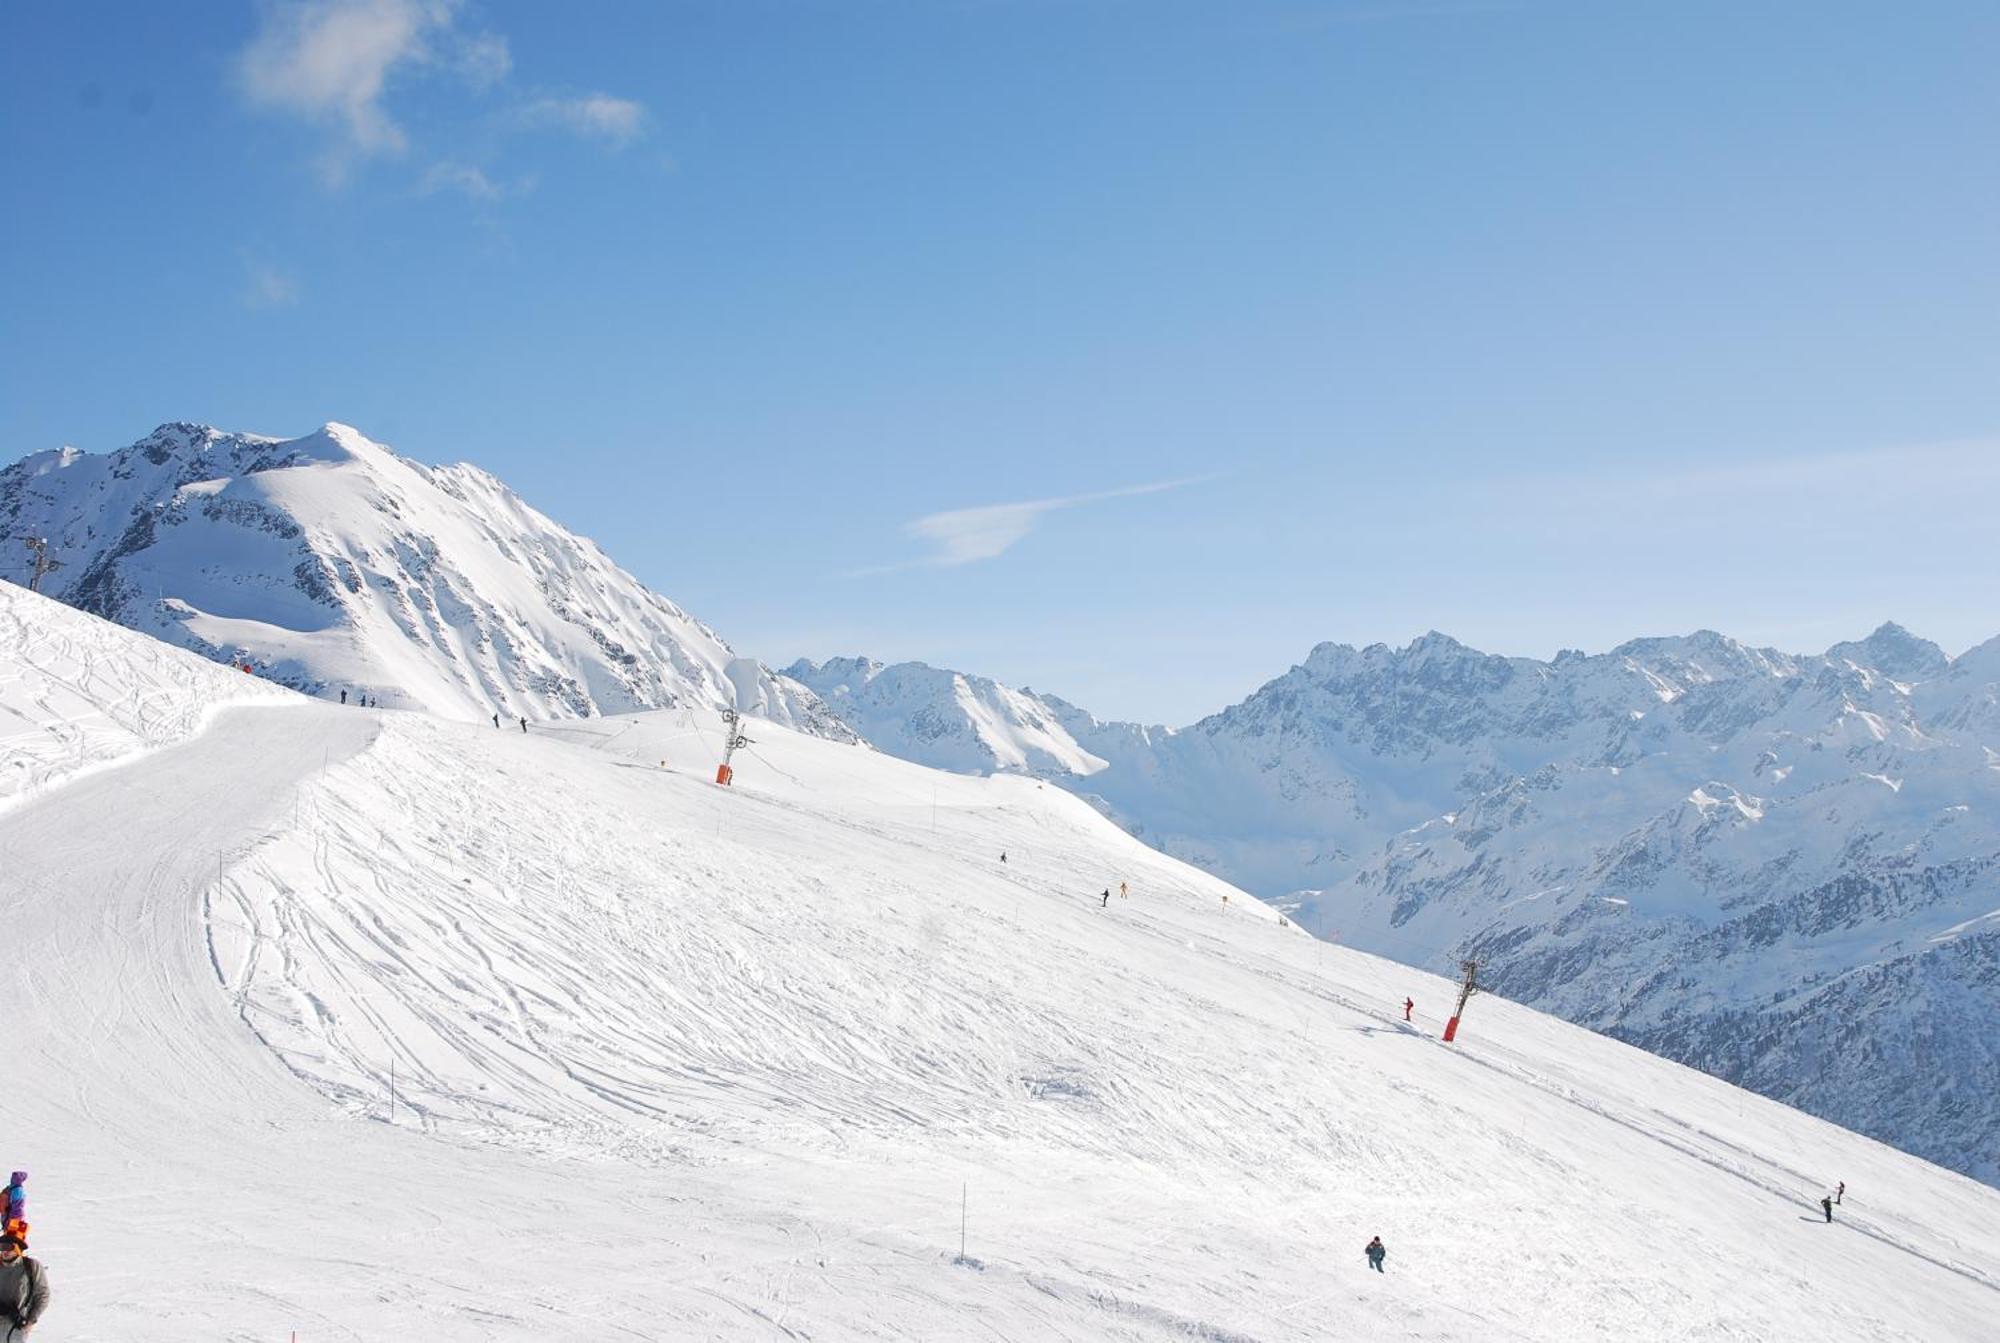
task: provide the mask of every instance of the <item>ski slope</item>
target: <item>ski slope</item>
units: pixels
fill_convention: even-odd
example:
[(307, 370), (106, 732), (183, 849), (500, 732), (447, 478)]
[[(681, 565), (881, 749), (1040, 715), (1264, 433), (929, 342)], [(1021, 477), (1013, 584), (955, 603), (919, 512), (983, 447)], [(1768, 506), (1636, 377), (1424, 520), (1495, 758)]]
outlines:
[[(7, 1160), (32, 1171), (30, 1213), (57, 1301), (35, 1343), (64, 1340), (915, 1339), (1985, 1339), (2000, 1308), (2000, 1193), (1714, 1080), (1495, 998), (1476, 998), (1457, 1046), (1434, 1038), (1453, 985), (1309, 938), (1222, 883), (1140, 846), (1070, 794), (1023, 777), (965, 778), (759, 724), (730, 790), (711, 783), (720, 724), (693, 709), (579, 722), (527, 734), (397, 712), (252, 703), (207, 706), (200, 731), (44, 788), (0, 815), (0, 911), (12, 971), (0, 981)], [(45, 713), (13, 677), (0, 682), (0, 710)], [(1360, 1248), (1378, 1232), (1390, 1248), (1386, 1275), (1367, 1272)], [(1840, 1179), (1849, 1197), (1828, 1227), (1815, 1200)]]
[(0, 580), (0, 810), (64, 779), (194, 735), (220, 705), (241, 702), (284, 703), (295, 697), (268, 682), (147, 638), (133, 638), (127, 631)]

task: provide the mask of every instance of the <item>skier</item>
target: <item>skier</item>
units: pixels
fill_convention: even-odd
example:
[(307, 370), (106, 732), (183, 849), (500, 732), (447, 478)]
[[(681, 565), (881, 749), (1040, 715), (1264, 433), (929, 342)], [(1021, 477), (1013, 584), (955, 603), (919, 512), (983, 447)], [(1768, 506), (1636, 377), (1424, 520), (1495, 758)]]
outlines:
[(525, 735), (528, 730), (526, 718), (522, 716), (519, 720), (521, 730)]
[(1128, 898), (1128, 888), (1126, 882), (1121, 881), (1120, 886), (1120, 895), (1121, 899)]
[(27, 1339), (47, 1308), (50, 1298), (46, 1272), (38, 1261), (26, 1256), (21, 1240), (13, 1236), (0, 1237), (0, 1315), (9, 1327), (5, 1336), (8, 1343)]
[(1386, 1256), (1386, 1249), (1378, 1235), (1371, 1239), (1365, 1249), (1365, 1253), (1371, 1267), (1379, 1273), (1384, 1272), (1383, 1263)]
[(1104, 908), (1108, 907), (1108, 902), (1110, 893), (1107, 887), (1104, 892), (1100, 907)]
[(1833, 1199), (1831, 1195), (1827, 1195), (1822, 1198), (1821, 1202), (1825, 1216), (1826, 1222), (1830, 1224), (1833, 1220), (1832, 1214), (1833, 1204)]
[(499, 716), (496, 711), (492, 716), (493, 724), (497, 731), (499, 725)]
[(340, 692), (340, 702), (344, 707), (348, 702), (348, 690), (342, 689)]
[(1003, 851), (1000, 855), (1000, 861), (1003, 865), (1007, 863), (1007, 854)]
[(25, 1193), (24, 1187), (27, 1176), (26, 1171), (13, 1171), (5, 1190), (0, 1192), (0, 1207), (4, 1207), (4, 1222), (0, 1222), (0, 1235), (12, 1236), (21, 1242), (24, 1250), (28, 1241), (28, 1224), (26, 1220)]
[(1405, 1007), (1405, 1022), (1411, 1022), (1414, 1004), (1412, 999), (1406, 996)]
[(1844, 1195), (1844, 1182), (1840, 1182), (1837, 1187), (1833, 1200), (1836, 1205), (1842, 1203)]

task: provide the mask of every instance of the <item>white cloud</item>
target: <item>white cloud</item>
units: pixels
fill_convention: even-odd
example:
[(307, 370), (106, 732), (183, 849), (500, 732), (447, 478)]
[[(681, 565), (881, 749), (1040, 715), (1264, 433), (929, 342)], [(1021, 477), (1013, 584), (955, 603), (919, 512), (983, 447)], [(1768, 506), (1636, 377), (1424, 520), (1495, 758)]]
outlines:
[[(507, 38), (492, 32), (466, 33), (455, 27), (464, 0), (266, 0), (259, 29), (237, 60), (241, 88), (251, 103), (329, 128), (334, 137), (318, 164), (328, 186), (341, 186), (357, 163), (372, 157), (400, 155), (409, 149), (409, 136), (388, 108), (392, 90), (416, 77), (444, 75), (479, 93), (499, 88), (508, 82), (515, 64)], [(643, 134), (646, 109), (638, 102), (598, 92), (573, 98), (502, 93), (511, 125), (551, 125), (619, 147)], [(429, 169), (417, 187), (424, 194), (450, 189), (484, 201), (512, 194), (480, 169), (441, 161)]]
[(349, 156), (400, 153), (407, 145), (406, 135), (381, 105), (391, 71), (431, 60), (429, 37), (450, 24), (454, 0), (297, 0), (266, 9), (263, 26), (239, 59), (244, 88), (252, 101), (315, 121), (337, 125), (345, 132), (342, 147), (324, 166), (331, 180), (343, 176)]
[(598, 93), (575, 98), (540, 98), (525, 109), (527, 119), (533, 124), (558, 126), (582, 135), (598, 138), (614, 144), (623, 144), (638, 136), (644, 128), (645, 108), (635, 101)]
[(937, 548), (934, 554), (915, 561), (854, 571), (846, 576), (857, 577), (897, 572), (920, 567), (954, 567), (998, 557), (1029, 534), (1043, 517), (1049, 513), (1096, 502), (1168, 491), (1196, 482), (1195, 477), (1146, 484), (1093, 493), (1014, 503), (987, 505), (940, 512), (920, 517), (905, 525), (904, 532)]
[(245, 286), (241, 294), (241, 301), (245, 307), (256, 310), (290, 306), (298, 301), (299, 287), (296, 278), (272, 264), (247, 255), (242, 257), (245, 270)]

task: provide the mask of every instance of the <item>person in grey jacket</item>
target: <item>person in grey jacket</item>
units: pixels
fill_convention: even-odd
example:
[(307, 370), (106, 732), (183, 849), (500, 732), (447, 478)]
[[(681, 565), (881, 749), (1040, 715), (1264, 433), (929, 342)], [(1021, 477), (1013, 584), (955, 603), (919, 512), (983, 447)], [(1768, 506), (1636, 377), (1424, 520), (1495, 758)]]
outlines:
[(38, 1261), (26, 1256), (21, 1241), (13, 1236), (0, 1237), (0, 1316), (9, 1328), (5, 1336), (9, 1343), (28, 1338), (48, 1307), (50, 1295), (46, 1272)]

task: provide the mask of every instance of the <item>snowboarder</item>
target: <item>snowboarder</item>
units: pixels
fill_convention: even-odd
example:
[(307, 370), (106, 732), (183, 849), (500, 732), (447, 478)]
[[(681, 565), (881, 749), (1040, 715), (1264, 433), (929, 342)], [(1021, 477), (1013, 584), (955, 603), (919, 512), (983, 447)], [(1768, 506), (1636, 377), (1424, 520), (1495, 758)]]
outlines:
[(1365, 1248), (1365, 1254), (1371, 1267), (1379, 1273), (1384, 1272), (1383, 1263), (1386, 1256), (1386, 1249), (1378, 1235), (1373, 1237)]
[(1104, 890), (1100, 908), (1104, 908), (1108, 907), (1108, 902), (1110, 894), (1108, 888)]
[(1843, 1202), (1845, 1183), (1840, 1181), (1835, 1192), (1833, 1201), (1837, 1205)]
[(526, 734), (528, 730), (527, 722), (524, 716), (519, 719), (521, 731)]
[(1825, 1217), (1826, 1222), (1830, 1224), (1833, 1220), (1832, 1214), (1833, 1204), (1833, 1199), (1831, 1195), (1827, 1195), (1822, 1198), (1821, 1202)]
[(1406, 1023), (1411, 1022), (1414, 1004), (1413, 999), (1406, 997), (1405, 1006), (1405, 1019)]
[(5, 1337), (8, 1343), (27, 1339), (47, 1308), (50, 1296), (46, 1273), (39, 1262), (26, 1256), (23, 1242), (14, 1236), (0, 1237), (0, 1318), (4, 1318), (8, 1328)]

